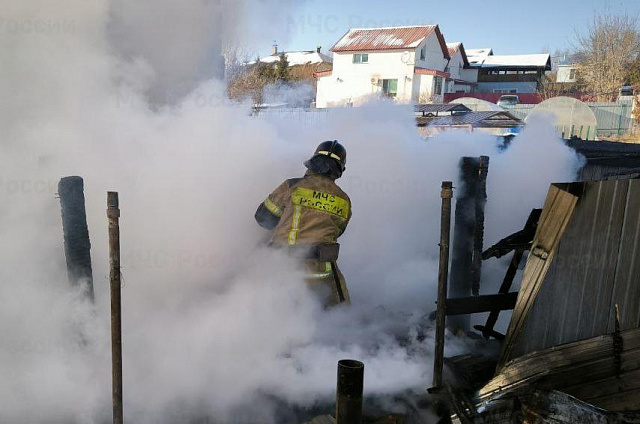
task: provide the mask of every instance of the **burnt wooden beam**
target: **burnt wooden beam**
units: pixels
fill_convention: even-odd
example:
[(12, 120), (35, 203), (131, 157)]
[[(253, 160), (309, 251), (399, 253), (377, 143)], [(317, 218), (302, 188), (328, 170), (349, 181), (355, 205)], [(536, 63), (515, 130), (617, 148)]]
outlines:
[(475, 296), (463, 298), (452, 298), (446, 299), (445, 306), (445, 312), (447, 316), (468, 314), (488, 312), (498, 310), (512, 310), (515, 306), (518, 294), (517, 292), (511, 292), (513, 293), (489, 295)]
[[(478, 176), (478, 157), (462, 157), (460, 161), (460, 186), (457, 190), (455, 213), (455, 222), (453, 230), (453, 240), (451, 256), (451, 271), (448, 297), (459, 298), (466, 297), (472, 295), (472, 271), (474, 251), (474, 241), (476, 221), (476, 192)], [(452, 319), (449, 323), (451, 328), (468, 331), (470, 327), (470, 318), (463, 316)]]
[(515, 250), (528, 250), (530, 247), (536, 232), (542, 209), (533, 209), (529, 216), (523, 229), (504, 238), (497, 243), (490, 247), (482, 253), (482, 258), (484, 261), (493, 257), (499, 258)]
[(109, 249), (110, 281), (111, 313), (112, 359), (112, 392), (113, 424), (123, 424), (123, 386), (122, 363), (122, 333), (121, 310), (121, 277), (120, 236), (119, 221), (120, 213), (118, 192), (107, 192), (107, 206)]
[(438, 280), (438, 294), (436, 322), (435, 347), (433, 380), (432, 383), (434, 387), (439, 387), (442, 383), (442, 374), (444, 362), (444, 347), (446, 318), (445, 309), (447, 294), (448, 275), (449, 263), (449, 251), (451, 220), (451, 200), (453, 196), (452, 182), (444, 181), (441, 187), (441, 223), (440, 250)]
[(474, 329), (482, 333), (484, 337), (488, 338), (492, 337), (497, 340), (503, 341), (506, 337), (505, 335), (496, 331), (491, 327), (480, 325), (474, 325)]
[(76, 176), (69, 176), (61, 179), (58, 185), (58, 192), (60, 200), (64, 240), (64, 247), (69, 281), (74, 286), (81, 286), (89, 299), (93, 301), (94, 297), (91, 257), (91, 246), (86, 215), (83, 178)]
[[(518, 267), (524, 255), (524, 250), (516, 250), (513, 255), (512, 259), (506, 273), (502, 283), (497, 294), (507, 294), (510, 290), (518, 269)], [(475, 330), (480, 330), (486, 338), (493, 337), (499, 340), (504, 340), (504, 335), (493, 330), (496, 323), (499, 317), (500, 310), (491, 311), (487, 320), (485, 326), (474, 326)]]
[(489, 166), (489, 156), (480, 156), (477, 167), (476, 184), (475, 194), (474, 198), (475, 202), (475, 223), (473, 245), (473, 253), (470, 273), (471, 281), (471, 288), (474, 296), (479, 296), (481, 277), (482, 255), (484, 240), (485, 207), (487, 200), (486, 184)]

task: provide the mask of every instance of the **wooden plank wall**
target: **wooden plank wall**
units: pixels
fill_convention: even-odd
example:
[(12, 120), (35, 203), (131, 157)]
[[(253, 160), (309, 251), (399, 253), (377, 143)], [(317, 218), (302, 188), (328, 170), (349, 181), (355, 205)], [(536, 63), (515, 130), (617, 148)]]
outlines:
[(548, 193), (525, 269), (523, 273), (522, 281), (517, 300), (507, 333), (498, 367), (501, 368), (508, 359), (512, 357), (512, 351), (526, 325), (527, 319), (535, 305), (546, 275), (552, 264), (561, 239), (570, 221), (577, 202), (578, 197), (568, 191), (566, 187), (559, 185), (552, 185)]
[(477, 392), (477, 400), (484, 402), (495, 396), (502, 396), (510, 392), (528, 392), (532, 387), (559, 390), (596, 406), (614, 411), (637, 410), (640, 397), (640, 328), (621, 332), (619, 336), (622, 340), (622, 351), (618, 353), (621, 365), (618, 373), (614, 340), (613, 334), (603, 335), (526, 354), (511, 361), (501, 372)]
[(614, 328), (614, 308), (617, 303), (620, 308), (620, 317), (623, 330), (639, 327), (640, 321), (640, 180), (612, 180), (606, 181), (585, 183), (571, 219), (559, 244), (536, 298), (530, 299), (530, 313), (524, 318), (521, 333), (512, 335), (512, 345), (501, 362), (535, 351), (612, 332)]

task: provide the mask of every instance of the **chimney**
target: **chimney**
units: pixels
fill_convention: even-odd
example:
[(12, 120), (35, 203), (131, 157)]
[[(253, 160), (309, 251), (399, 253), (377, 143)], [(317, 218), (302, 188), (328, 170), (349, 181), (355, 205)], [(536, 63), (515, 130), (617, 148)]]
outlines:
[(278, 47), (277, 43), (274, 42), (271, 53), (272, 56), (276, 56), (278, 53)]
[(317, 54), (318, 53), (321, 53), (321, 50), (322, 48), (319, 44), (316, 49)]

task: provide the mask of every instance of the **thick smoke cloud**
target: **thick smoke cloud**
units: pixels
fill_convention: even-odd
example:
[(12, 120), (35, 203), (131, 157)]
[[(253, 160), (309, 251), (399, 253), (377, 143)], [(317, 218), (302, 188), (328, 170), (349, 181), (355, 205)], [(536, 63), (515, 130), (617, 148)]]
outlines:
[(288, 36), (289, 12), (300, 3), (293, 0), (192, 0), (177, 2), (169, 0), (142, 0), (133, 2), (124, 0), (114, 0), (109, 3), (109, 15), (108, 33), (112, 48), (123, 60), (142, 61), (149, 66), (147, 94), (152, 102), (162, 104), (175, 101), (193, 89), (199, 83), (212, 77), (222, 78), (224, 71), (223, 57), (226, 49), (234, 48), (253, 53), (256, 45), (263, 46), (268, 45), (275, 39), (285, 42)]
[[(106, 206), (105, 191), (120, 191), (122, 219), (125, 408), (128, 422), (169, 423), (208, 417), (213, 422), (286, 422), (282, 412), (332, 401), (336, 361), (345, 357), (365, 360), (367, 397), (410, 391), (421, 394), (430, 382), (432, 341), (429, 329), (421, 330), (422, 316), (434, 308), (440, 180), (455, 179), (459, 156), (491, 154), (487, 243), (521, 226), (530, 208), (541, 204), (549, 182), (570, 179), (578, 161), (544, 122), (533, 122), (508, 151), (500, 156), (491, 136), (449, 132), (425, 143), (414, 130), (410, 109), (380, 103), (358, 109), (335, 111), (314, 125), (300, 121), (249, 117), (249, 105), (230, 105), (224, 98), (224, 85), (215, 79), (199, 82), (207, 73), (189, 72), (208, 60), (206, 49), (214, 49), (203, 15), (222, 23), (217, 2), (206, 3), (188, 12), (158, 1), (144, 22), (145, 11), (126, 2), (3, 2), (2, 50), (0, 118), (4, 136), (0, 145), (0, 319), (0, 401), (0, 422), (62, 423), (77, 422), (102, 423), (110, 421), (110, 368)], [(300, 274), (287, 260), (259, 247), (265, 233), (252, 222), (254, 209), (281, 180), (303, 173), (302, 164), (318, 141), (339, 138), (349, 149), (348, 171), (341, 183), (354, 200), (354, 219), (343, 240), (342, 264), (352, 293), (354, 307), (324, 312), (302, 282)], [(67, 285), (56, 185), (60, 176), (84, 176), (95, 280), (96, 304), (92, 305)], [(181, 28), (193, 19), (194, 32), (180, 40), (181, 34), (156, 24), (174, 13), (184, 17)], [(153, 102), (153, 93), (170, 93), (185, 80), (195, 87), (166, 105)], [(448, 348), (451, 354), (469, 349), (461, 340), (451, 339)], [(197, 48), (179, 55), (188, 40)], [(240, 7), (233, 16), (246, 16)], [(250, 3), (260, 8), (269, 2)]]

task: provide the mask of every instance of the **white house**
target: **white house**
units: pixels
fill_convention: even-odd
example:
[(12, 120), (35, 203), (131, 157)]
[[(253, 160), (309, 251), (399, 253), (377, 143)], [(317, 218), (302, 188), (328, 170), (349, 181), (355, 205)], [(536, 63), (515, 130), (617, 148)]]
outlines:
[(309, 65), (328, 64), (332, 64), (332, 58), (321, 51), (321, 47), (317, 47), (316, 50), (306, 51), (287, 51), (279, 52), (277, 44), (274, 44), (270, 55), (259, 59), (262, 63), (277, 63), (280, 59), (281, 55), (284, 55), (290, 66)]
[(476, 85), (478, 70), (470, 67), (470, 63), (467, 56), (463, 43), (459, 42), (455, 43), (447, 43), (450, 59), (449, 63), (445, 71), (450, 74), (450, 78), (448, 84), (446, 92), (460, 92), (469, 93), (473, 91)]
[(442, 102), (444, 93), (454, 88), (453, 84), (448, 83), (452, 75), (447, 71), (451, 57), (443, 36), (437, 25), (424, 26), (400, 27), (370, 29), (351, 29), (332, 47), (333, 57), (333, 70), (316, 73), (318, 81), (317, 88), (316, 107), (321, 108), (336, 106), (357, 106), (373, 96), (384, 95), (394, 98), (400, 103), (417, 103)]
[(575, 65), (569, 64), (561, 64), (563, 65), (558, 65), (557, 69), (556, 80), (557, 83), (577, 83), (577, 70)]

